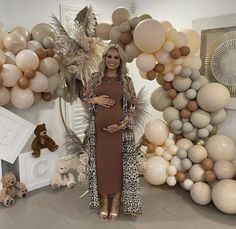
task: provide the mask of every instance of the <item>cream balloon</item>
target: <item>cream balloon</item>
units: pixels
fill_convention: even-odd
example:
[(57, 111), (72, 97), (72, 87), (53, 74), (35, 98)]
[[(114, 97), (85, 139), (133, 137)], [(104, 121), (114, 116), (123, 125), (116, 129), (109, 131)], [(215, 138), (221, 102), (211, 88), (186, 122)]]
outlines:
[(57, 74), (54, 75), (49, 77), (48, 80), (48, 84), (47, 89), (43, 92), (54, 92), (52, 91), (56, 90), (57, 87), (59, 82), (59, 75)]
[(194, 54), (199, 50), (200, 46), (200, 38), (199, 34), (195, 31), (191, 29), (185, 29), (181, 31), (187, 36), (188, 40), (187, 46), (189, 47), (191, 51), (190, 50), (190, 55), (193, 55)]
[(2, 64), (6, 63), (6, 56), (4, 52), (0, 49), (0, 61)]
[(6, 49), (7, 50), (13, 52), (15, 54), (16, 54), (20, 51), (24, 49), (25, 49), (26, 45), (26, 42), (23, 36), (22, 37), (19, 33), (13, 32), (12, 32), (7, 35), (6, 36), (4, 40), (4, 45)]
[(162, 49), (158, 50), (154, 55), (155, 55), (155, 59), (157, 60), (159, 64), (167, 64), (173, 61), (172, 60), (170, 57), (169, 52), (167, 52)]
[(17, 86), (16, 86), (12, 88), (11, 93), (11, 103), (16, 107), (20, 109), (26, 109), (32, 106), (32, 105), (34, 101), (34, 95), (32, 91), (29, 88), (25, 89), (21, 89)]
[(24, 71), (29, 68), (34, 68), (32, 69), (36, 70), (39, 64), (39, 59), (36, 53), (33, 51), (29, 49), (27, 49), (20, 51), (16, 56), (16, 63), (17, 67), (18, 67), (23, 71)]
[(223, 108), (227, 105), (230, 99), (230, 94), (228, 90), (224, 85), (217, 83), (208, 83), (203, 86), (200, 89), (197, 96), (197, 101), (200, 107), (205, 110), (209, 112), (214, 112)]
[(136, 27), (133, 34), (133, 38), (136, 46), (141, 50), (146, 53), (151, 53), (155, 52), (160, 49), (163, 44), (165, 40), (165, 32), (159, 21), (152, 19), (148, 19), (141, 21)]
[(220, 135), (214, 135), (208, 139), (205, 146), (207, 150), (208, 154), (208, 157), (214, 161), (221, 160), (226, 160), (231, 161), (236, 158), (235, 157), (236, 148), (234, 142), (228, 136)]
[(156, 63), (156, 61), (153, 55), (152, 54), (142, 53), (136, 58), (136, 66), (142, 71), (147, 72), (153, 69)]
[(32, 91), (37, 92), (43, 92), (47, 89), (48, 85), (48, 79), (43, 73), (36, 71), (36, 73), (35, 77), (30, 80), (30, 85), (29, 87)]
[(236, 194), (235, 196), (236, 190), (236, 181), (231, 179), (226, 179), (218, 182), (213, 186), (212, 193), (212, 200), (215, 206), (221, 211), (227, 214), (236, 214)]
[(201, 205), (205, 205), (211, 202), (211, 189), (209, 185), (203, 182), (198, 182), (194, 184), (193, 184), (190, 190), (190, 195), (193, 201), (198, 204)]
[(203, 176), (205, 171), (200, 165), (201, 164), (195, 164), (190, 168), (189, 173), (189, 175), (192, 181), (197, 182), (202, 181), (204, 180)]
[(214, 165), (213, 169), (215, 173), (218, 180), (226, 179), (230, 179), (234, 177), (235, 173), (235, 167), (233, 163), (229, 161), (225, 160), (219, 160), (215, 162)]
[(188, 139), (184, 138), (181, 139), (176, 142), (176, 144), (179, 149), (182, 149), (186, 151), (192, 147), (193, 145), (192, 141)]
[(199, 109), (193, 112), (192, 113), (190, 119), (193, 125), (198, 128), (203, 128), (208, 126), (210, 122), (210, 114), (207, 112), (201, 109)]
[(11, 64), (16, 65), (16, 56), (10, 51), (6, 51), (5, 54), (6, 58), (6, 62), (7, 64)]
[(32, 28), (31, 32), (33, 40), (36, 40), (42, 43), (43, 39), (48, 36), (52, 37), (55, 41), (55, 36), (56, 34), (54, 28), (50, 25), (46, 23), (40, 23), (36, 25)]
[(2, 72), (0, 74), (3, 80), (3, 86), (8, 87), (14, 87), (12, 86), (16, 85), (17, 81), (23, 74), (20, 69), (16, 66), (11, 64), (5, 64), (4, 63)]
[(170, 123), (174, 120), (179, 120), (180, 118), (179, 111), (173, 107), (169, 107), (165, 108), (163, 112), (163, 116), (164, 120), (168, 123)]
[(43, 48), (42, 44), (38, 41), (34, 40), (31, 40), (27, 42), (26, 45), (26, 49), (31, 49), (29, 50), (36, 51), (38, 49), (43, 49)]
[(168, 138), (169, 132), (168, 125), (167, 127), (166, 123), (159, 119), (155, 119), (150, 121), (146, 124), (144, 133), (147, 140), (154, 144), (159, 146), (160, 145), (164, 144), (165, 140)]
[(27, 43), (29, 41), (31, 37), (30, 33), (26, 28), (21, 26), (16, 26), (18, 27), (14, 27), (11, 32), (15, 32), (18, 33), (22, 36), (23, 36)]
[(4, 50), (4, 41), (5, 37), (7, 34), (7, 32), (3, 24), (0, 22), (0, 49)]
[(148, 159), (147, 164), (147, 168), (144, 172), (144, 177), (148, 183), (155, 185), (160, 185), (165, 183), (167, 179), (168, 175), (166, 172), (167, 167), (168, 169), (169, 164), (170, 163), (161, 157), (154, 156), (154, 157)]
[(104, 40), (109, 40), (109, 33), (112, 27), (112, 25), (108, 23), (104, 23), (106, 22), (103, 23), (99, 23), (96, 27), (96, 32), (97, 36)]
[(55, 58), (51, 57), (48, 57), (44, 58), (44, 59), (40, 61), (39, 66), (39, 70), (45, 75), (49, 77), (58, 73), (59, 69), (59, 64), (57, 60)]
[(166, 181), (169, 186), (175, 186), (177, 182), (175, 176), (170, 176), (166, 179), (168, 180)]
[(10, 99), (10, 94), (9, 90), (4, 87), (0, 87), (0, 106), (6, 105), (9, 101)]
[(160, 22), (163, 29), (166, 30), (167, 30), (173, 27), (171, 23), (168, 21), (162, 21)]
[(207, 152), (205, 148), (203, 146), (199, 145), (196, 145), (192, 146), (192, 147), (188, 149), (188, 157), (192, 162), (196, 163), (200, 163), (203, 159), (207, 158)]
[(151, 93), (150, 101), (153, 108), (159, 111), (164, 111), (165, 108), (166, 110), (166, 108), (171, 106), (172, 105), (172, 101), (167, 95), (165, 91), (162, 87), (160, 87), (153, 91), (152, 95)]

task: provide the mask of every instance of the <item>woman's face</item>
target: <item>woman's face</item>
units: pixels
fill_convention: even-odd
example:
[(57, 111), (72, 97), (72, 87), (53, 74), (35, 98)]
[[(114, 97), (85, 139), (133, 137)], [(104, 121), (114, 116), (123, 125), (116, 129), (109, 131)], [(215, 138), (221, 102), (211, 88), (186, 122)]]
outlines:
[(106, 65), (107, 69), (111, 70), (115, 70), (118, 69), (119, 66), (121, 61), (119, 54), (117, 50), (113, 48), (111, 48), (108, 52), (105, 58), (106, 58)]

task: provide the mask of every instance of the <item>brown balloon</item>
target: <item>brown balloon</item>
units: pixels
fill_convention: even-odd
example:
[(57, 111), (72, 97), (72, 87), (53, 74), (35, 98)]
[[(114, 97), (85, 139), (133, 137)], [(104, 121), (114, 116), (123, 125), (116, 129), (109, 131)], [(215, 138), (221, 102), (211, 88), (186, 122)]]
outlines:
[(31, 79), (35, 77), (36, 76), (36, 72), (33, 68), (29, 68), (25, 70), (24, 73), (24, 77), (25, 77), (29, 79)]
[(3, 64), (0, 60), (0, 73), (3, 69)]
[(167, 96), (173, 99), (177, 96), (177, 91), (173, 88), (170, 89), (166, 91)]
[(142, 145), (147, 146), (150, 142), (145, 138), (143, 138), (141, 144)]
[(41, 96), (44, 101), (48, 102), (52, 100), (52, 93), (41, 93)]
[(155, 151), (156, 146), (152, 143), (149, 143), (147, 144), (148, 150), (149, 153), (154, 153)]
[(212, 160), (208, 158), (206, 158), (202, 160), (201, 163), (200, 163), (203, 169), (208, 170), (212, 169), (214, 164)]
[(47, 57), (54, 57), (54, 53), (53, 49), (49, 48), (46, 49), (47, 55)]
[(184, 137), (182, 134), (175, 134), (174, 136), (173, 134), (173, 139), (175, 142), (176, 144), (176, 142)]
[(175, 60), (179, 58), (181, 55), (180, 50), (177, 48), (173, 49), (170, 53), (170, 57)]
[(132, 41), (132, 37), (131, 33), (127, 32), (125, 32), (121, 34), (120, 41), (124, 44), (128, 44)]
[(23, 76), (19, 78), (18, 81), (18, 85), (21, 89), (25, 89), (29, 87), (30, 83), (29, 79), (27, 77)]
[(207, 172), (206, 170), (203, 176), (204, 180), (209, 183), (213, 183), (216, 179), (216, 176), (215, 172), (211, 170), (207, 170)]
[(190, 51), (190, 48), (187, 46), (183, 46), (179, 48), (179, 50), (181, 54), (181, 56), (185, 56), (189, 55)]
[(187, 109), (190, 111), (192, 111), (192, 112), (197, 110), (199, 106), (198, 105), (197, 101), (193, 100), (191, 101), (189, 101), (187, 105)]
[(156, 72), (153, 70), (149, 71), (148, 71), (146, 75), (146, 78), (149, 80), (154, 80), (156, 77)]
[(179, 182), (183, 182), (186, 178), (186, 174), (183, 172), (178, 171), (175, 176), (177, 181)]
[(44, 49), (40, 48), (35, 51), (39, 59), (41, 60), (47, 57), (47, 51)]
[(182, 118), (189, 118), (191, 115), (191, 111), (189, 111), (189, 110), (185, 108), (181, 110), (180, 115)]
[(165, 70), (165, 65), (163, 64), (156, 64), (154, 68), (154, 72), (155, 71), (158, 73), (163, 73)]
[(166, 90), (168, 90), (172, 88), (172, 83), (167, 81), (164, 81), (162, 86), (164, 86), (162, 87)]

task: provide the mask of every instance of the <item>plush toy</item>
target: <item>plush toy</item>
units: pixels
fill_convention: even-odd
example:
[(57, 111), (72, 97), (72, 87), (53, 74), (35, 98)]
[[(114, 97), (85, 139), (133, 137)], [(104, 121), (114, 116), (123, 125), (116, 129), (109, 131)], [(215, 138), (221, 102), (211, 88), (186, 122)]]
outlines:
[(3, 176), (1, 180), (3, 187), (1, 191), (0, 192), (0, 202), (4, 204), (6, 206), (12, 206), (14, 203), (14, 197), (16, 197), (23, 198), (27, 196), (28, 192), (26, 187), (24, 183), (17, 181), (15, 176), (12, 172), (8, 172)]
[(44, 123), (37, 125), (37, 126), (34, 131), (34, 132), (36, 136), (33, 141), (31, 145), (31, 147), (33, 151), (32, 153), (33, 157), (37, 158), (41, 155), (40, 154), (41, 149), (47, 148), (52, 152), (58, 149), (58, 145), (47, 135), (46, 125)]
[(74, 187), (76, 183), (74, 175), (70, 172), (69, 171), (69, 162), (67, 161), (63, 161), (58, 163), (57, 170), (56, 174), (52, 177), (51, 186), (53, 189), (57, 189), (61, 187), (62, 186), (68, 186), (66, 187), (70, 188)]

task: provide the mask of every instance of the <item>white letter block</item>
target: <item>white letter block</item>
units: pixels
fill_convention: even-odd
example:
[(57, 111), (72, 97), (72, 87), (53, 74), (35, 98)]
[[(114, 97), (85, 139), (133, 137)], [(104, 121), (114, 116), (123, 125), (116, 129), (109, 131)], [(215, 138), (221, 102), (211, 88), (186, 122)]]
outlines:
[(39, 158), (35, 158), (32, 156), (32, 152), (24, 153), (19, 155), (19, 165), (20, 181), (26, 184), (27, 187), (29, 191), (43, 187), (48, 185), (51, 184), (51, 177), (55, 174), (56, 164), (57, 160), (58, 162), (58, 150), (54, 152), (51, 152), (47, 149), (43, 149)]

